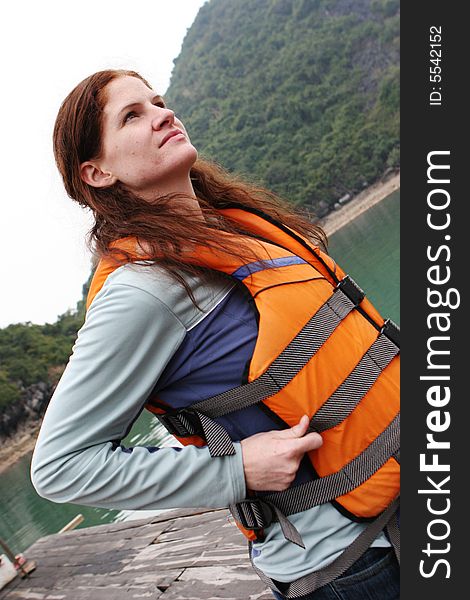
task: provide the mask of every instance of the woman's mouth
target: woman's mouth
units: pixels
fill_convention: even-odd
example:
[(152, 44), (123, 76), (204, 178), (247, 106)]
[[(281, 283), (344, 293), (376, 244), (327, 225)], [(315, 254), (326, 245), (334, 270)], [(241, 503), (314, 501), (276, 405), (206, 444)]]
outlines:
[(184, 136), (184, 134), (179, 130), (176, 129), (171, 131), (163, 138), (159, 147), (162, 147), (166, 142), (174, 137), (179, 136)]

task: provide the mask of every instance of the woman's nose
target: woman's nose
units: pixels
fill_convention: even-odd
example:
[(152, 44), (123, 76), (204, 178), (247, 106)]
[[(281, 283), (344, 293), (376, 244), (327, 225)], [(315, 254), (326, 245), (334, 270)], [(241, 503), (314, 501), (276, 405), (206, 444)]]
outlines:
[(175, 113), (171, 109), (159, 107), (156, 107), (156, 111), (153, 117), (152, 122), (152, 126), (154, 130), (159, 130), (166, 125), (173, 125), (175, 118)]

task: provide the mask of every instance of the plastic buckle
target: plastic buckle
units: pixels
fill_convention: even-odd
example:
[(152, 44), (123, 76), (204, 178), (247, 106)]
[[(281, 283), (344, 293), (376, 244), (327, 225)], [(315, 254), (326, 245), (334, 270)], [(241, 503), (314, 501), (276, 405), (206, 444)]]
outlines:
[(167, 413), (159, 415), (155, 415), (170, 434), (179, 437), (189, 437), (200, 433), (202, 430), (199, 420), (195, 414), (188, 410), (183, 409), (176, 412)]
[(381, 334), (385, 335), (387, 338), (399, 348), (400, 348), (400, 328), (390, 319), (386, 319), (382, 328), (381, 329)]
[(240, 502), (236, 503), (237, 513), (234, 517), (245, 529), (249, 529), (255, 531), (260, 531), (269, 526), (273, 520), (273, 513), (268, 504), (259, 499), (247, 499)]
[(337, 284), (337, 289), (339, 289), (353, 302), (354, 306), (358, 306), (361, 303), (365, 296), (365, 293), (349, 275), (347, 275)]

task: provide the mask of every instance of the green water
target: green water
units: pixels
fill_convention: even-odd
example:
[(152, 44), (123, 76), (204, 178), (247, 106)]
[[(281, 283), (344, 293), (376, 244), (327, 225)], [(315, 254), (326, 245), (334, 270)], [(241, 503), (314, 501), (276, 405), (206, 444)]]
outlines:
[[(330, 237), (329, 252), (342, 267), (358, 282), (384, 317), (389, 317), (399, 324), (399, 192), (395, 192)], [(80, 513), (85, 517), (82, 528), (126, 518), (126, 513), (67, 504), (56, 504), (38, 497), (29, 479), (30, 454), (0, 475), (0, 537), (4, 539), (15, 553), (22, 551), (45, 534), (55, 533)], [(129, 445), (152, 445), (169, 439), (149, 413), (145, 412), (139, 418), (125, 442)]]
[[(77, 515), (82, 513), (84, 520), (80, 527), (87, 527), (123, 519), (127, 517), (128, 511), (123, 511), (93, 508), (70, 504), (56, 504), (38, 496), (31, 483), (29, 473), (31, 458), (30, 453), (0, 475), (0, 536), (10, 547), (16, 553), (21, 552), (41, 537), (47, 534), (56, 533)], [(154, 445), (167, 443), (171, 438), (150, 413), (144, 411), (134, 425), (130, 433), (124, 441), (124, 445)]]
[(399, 325), (400, 319), (399, 265), (400, 261), (400, 195), (398, 190), (392, 194), (360, 215), (353, 221), (332, 235), (329, 241), (329, 253), (341, 266), (363, 289), (384, 318), (389, 317)]

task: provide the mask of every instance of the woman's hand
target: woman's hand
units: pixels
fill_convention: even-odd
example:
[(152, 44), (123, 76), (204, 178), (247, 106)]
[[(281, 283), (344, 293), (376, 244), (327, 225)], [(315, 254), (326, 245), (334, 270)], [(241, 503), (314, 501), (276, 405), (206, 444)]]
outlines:
[(305, 414), (300, 420), (298, 424), (286, 430), (265, 432), (253, 435), (241, 441), (245, 479), (247, 488), (256, 491), (281, 491), (287, 489), (294, 479), (303, 455), (307, 452), (318, 448), (322, 445), (323, 441), (320, 435), (314, 432), (305, 435), (309, 424), (309, 417)]

